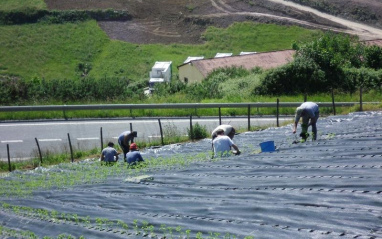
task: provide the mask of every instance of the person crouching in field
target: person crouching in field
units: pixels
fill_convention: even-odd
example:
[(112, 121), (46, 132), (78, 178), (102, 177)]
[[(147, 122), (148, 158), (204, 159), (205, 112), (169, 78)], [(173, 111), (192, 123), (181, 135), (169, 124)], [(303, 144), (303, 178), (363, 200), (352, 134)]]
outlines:
[(128, 164), (128, 168), (129, 166), (133, 166), (135, 165), (139, 162), (143, 162), (144, 161), (139, 151), (138, 150), (137, 145), (136, 143), (132, 143), (130, 146), (130, 150), (126, 155), (126, 160)]
[(104, 148), (101, 153), (101, 163), (110, 164), (112, 164), (118, 161), (118, 153), (116, 149), (114, 148), (114, 144), (113, 142), (109, 142), (108, 145), (108, 147)]
[(216, 132), (216, 136), (212, 143), (214, 151), (214, 157), (216, 157), (229, 156), (231, 151), (231, 147), (235, 149), (237, 155), (241, 153), (240, 152), (239, 148), (235, 145), (230, 137), (225, 135), (224, 130), (222, 129), (218, 129)]

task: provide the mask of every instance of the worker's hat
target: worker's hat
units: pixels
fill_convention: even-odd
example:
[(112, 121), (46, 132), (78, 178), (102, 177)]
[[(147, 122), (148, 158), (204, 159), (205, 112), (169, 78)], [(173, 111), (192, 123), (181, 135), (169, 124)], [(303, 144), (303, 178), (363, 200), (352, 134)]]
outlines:
[(130, 146), (130, 150), (136, 150), (137, 148), (137, 144), (136, 143), (132, 143)]

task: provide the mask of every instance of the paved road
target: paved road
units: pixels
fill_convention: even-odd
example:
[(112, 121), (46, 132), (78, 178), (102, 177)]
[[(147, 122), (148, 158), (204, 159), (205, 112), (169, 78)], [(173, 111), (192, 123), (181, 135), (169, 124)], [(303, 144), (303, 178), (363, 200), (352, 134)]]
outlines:
[[(29, 122), (0, 123), (0, 160), (7, 160), (7, 145), (9, 145), (10, 157), (12, 160), (23, 159), (38, 156), (36, 140), (37, 137), (41, 150), (44, 152), (49, 151), (54, 153), (65, 152), (70, 152), (69, 145), (69, 136), (74, 149), (84, 150), (101, 147), (101, 128), (104, 145), (109, 141), (117, 142), (117, 138), (122, 131), (130, 130), (130, 125), (138, 134), (137, 141), (151, 142), (155, 140), (160, 140), (160, 129), (158, 119), (114, 119), (112, 120), (97, 120), (63, 121)], [(175, 131), (181, 134), (187, 134), (187, 130), (190, 126), (190, 118), (178, 118), (168, 119), (160, 119), (165, 138), (166, 132)], [(197, 123), (206, 127), (208, 131), (212, 131), (219, 123), (218, 118), (192, 118), (193, 125)], [(248, 125), (247, 117), (237, 117), (235, 118), (226, 118), (222, 119), (222, 124), (230, 124), (237, 128), (247, 129)], [(251, 126), (276, 126), (276, 118), (251, 118)], [(280, 124), (284, 121), (290, 121), (291, 117), (280, 118)]]

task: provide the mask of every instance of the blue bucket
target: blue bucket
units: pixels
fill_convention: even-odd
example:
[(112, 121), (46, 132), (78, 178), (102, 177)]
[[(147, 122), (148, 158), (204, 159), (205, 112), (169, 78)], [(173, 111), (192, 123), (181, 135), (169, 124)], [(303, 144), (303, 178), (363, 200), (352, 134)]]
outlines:
[(275, 151), (274, 141), (265, 141), (267, 142), (263, 142), (259, 144), (261, 148), (261, 151), (264, 152), (271, 152)]

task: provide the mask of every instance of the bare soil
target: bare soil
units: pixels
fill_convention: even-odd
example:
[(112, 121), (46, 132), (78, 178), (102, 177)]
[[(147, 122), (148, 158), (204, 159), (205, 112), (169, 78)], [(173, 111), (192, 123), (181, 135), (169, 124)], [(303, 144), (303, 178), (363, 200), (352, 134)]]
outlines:
[[(382, 26), (382, 1), (380, 0), (330, 0), (331, 1), (325, 0), (311, 0), (315, 5), (320, 6), (329, 6), (329, 7), (333, 13), (344, 18), (352, 20), (356, 19), (365, 23), (371, 25), (381, 28)], [(293, 0), (291, 1), (297, 1)]]
[[(45, 0), (49, 9), (65, 10), (74, 9), (107, 9), (126, 10), (133, 16), (132, 20), (128, 21), (103, 21), (99, 22), (99, 26), (108, 34), (111, 39), (115, 39), (133, 43), (145, 44), (148, 43), (161, 43), (165, 44), (176, 43), (180, 43), (195, 44), (202, 43), (201, 35), (208, 26), (226, 27), (235, 22), (246, 21), (251, 21), (261, 23), (273, 23), (287, 25), (298, 25), (309, 28), (330, 29), (336, 29), (336, 31), (345, 31), (349, 26), (295, 7), (291, 7), (274, 1), (262, 0), (253, 1), (249, 0), (109, 0), (105, 1), (85, 0)], [(382, 3), (378, 5), (377, 0), (350, 0), (355, 3), (350, 5), (348, 0), (335, 0), (334, 2), (345, 8), (348, 12), (352, 5), (356, 8), (362, 6), (363, 11), (378, 12), (379, 19), (376, 23), (381, 22)], [(370, 5), (365, 4), (367, 1)]]

